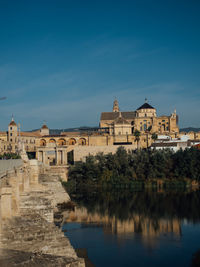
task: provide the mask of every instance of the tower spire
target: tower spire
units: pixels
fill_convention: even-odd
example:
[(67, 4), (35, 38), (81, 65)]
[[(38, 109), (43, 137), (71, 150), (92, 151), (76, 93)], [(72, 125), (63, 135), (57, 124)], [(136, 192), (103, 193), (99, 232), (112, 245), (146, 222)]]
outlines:
[(117, 99), (115, 98), (113, 105), (113, 112), (119, 112), (119, 105)]

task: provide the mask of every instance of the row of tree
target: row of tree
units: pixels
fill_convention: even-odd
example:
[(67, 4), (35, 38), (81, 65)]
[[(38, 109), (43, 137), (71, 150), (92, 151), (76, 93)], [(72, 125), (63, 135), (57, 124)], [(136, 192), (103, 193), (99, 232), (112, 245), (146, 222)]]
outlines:
[(19, 154), (15, 153), (3, 153), (5, 154), (0, 154), (0, 158), (1, 160), (4, 159), (20, 159), (21, 157)]
[(163, 150), (145, 150), (127, 151), (122, 147), (120, 147), (115, 154), (106, 154), (108, 155), (99, 154), (95, 156), (88, 156), (85, 162), (78, 162), (73, 166), (70, 167), (69, 174), (69, 181), (75, 181), (76, 186), (89, 185), (112, 185), (129, 184), (133, 182), (156, 180), (170, 179), (176, 181), (187, 178), (193, 180), (200, 181), (200, 150), (193, 148), (177, 151), (176, 153), (169, 149)]

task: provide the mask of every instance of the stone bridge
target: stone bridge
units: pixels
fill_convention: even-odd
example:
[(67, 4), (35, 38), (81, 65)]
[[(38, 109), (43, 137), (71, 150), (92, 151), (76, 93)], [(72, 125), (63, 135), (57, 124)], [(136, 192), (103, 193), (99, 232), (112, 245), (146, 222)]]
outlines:
[(59, 228), (54, 225), (54, 213), (57, 209), (57, 204), (64, 202), (69, 201), (69, 197), (60, 183), (60, 178), (55, 172), (53, 175), (46, 169), (44, 165), (39, 164), (37, 160), (29, 160), (4, 160), (0, 161), (0, 266), (31, 266), (56, 266), (83, 267), (85, 264), (83, 259), (78, 258), (68, 239), (64, 235)]

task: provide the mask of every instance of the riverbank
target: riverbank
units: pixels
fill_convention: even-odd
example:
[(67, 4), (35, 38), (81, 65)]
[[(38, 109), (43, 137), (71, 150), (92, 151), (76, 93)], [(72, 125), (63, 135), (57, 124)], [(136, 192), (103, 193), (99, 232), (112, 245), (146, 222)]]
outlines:
[(170, 150), (147, 150), (127, 151), (122, 147), (120, 147), (115, 154), (99, 154), (95, 156), (88, 156), (84, 162), (77, 162), (69, 168), (68, 177), (68, 188), (75, 192), (80, 192), (84, 186), (93, 188), (114, 189), (123, 189), (125, 188), (139, 190), (146, 188), (155, 188), (158, 190), (165, 190), (173, 188), (188, 188), (199, 187), (200, 183), (200, 150), (194, 148), (177, 151), (176, 153)]
[[(68, 201), (70, 196), (65, 191), (61, 184), (59, 176), (55, 175), (45, 174), (40, 175), (37, 182), (36, 175), (27, 162), (20, 171), (20, 175), (21, 179), (16, 179), (17, 174), (7, 176), (1, 179), (1, 193), (7, 191), (11, 195), (7, 195), (7, 199), (10, 196), (11, 211), (16, 207), (17, 213), (10, 216), (3, 216), (1, 221), (0, 260), (0, 266), (34, 266), (81, 267), (85, 266), (84, 260), (78, 257), (70, 243), (59, 228), (54, 225), (54, 214), (57, 209), (57, 204)], [(1, 202), (1, 211), (7, 208), (2, 206), (7, 204)], [(34, 184), (33, 179), (27, 180), (30, 176), (34, 177)]]

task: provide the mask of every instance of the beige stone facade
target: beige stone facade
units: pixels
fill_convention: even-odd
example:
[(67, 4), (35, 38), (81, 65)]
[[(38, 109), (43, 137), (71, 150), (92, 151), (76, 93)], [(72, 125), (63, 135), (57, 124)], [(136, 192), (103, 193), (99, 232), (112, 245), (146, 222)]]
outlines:
[(151, 133), (155, 132), (161, 134), (179, 134), (179, 129), (177, 124), (178, 122), (178, 117), (175, 110), (171, 115), (167, 116), (160, 116), (158, 117), (156, 113), (156, 109), (150, 105), (146, 102), (135, 111), (120, 111), (117, 101), (115, 100), (113, 107), (113, 112), (102, 112), (100, 122), (100, 128), (108, 128), (111, 135), (114, 134), (120, 135), (121, 134), (133, 134), (136, 130), (141, 132), (142, 134), (147, 132)]
[[(94, 131), (86, 130), (79, 132), (63, 132), (60, 134), (49, 134), (49, 129), (45, 123), (40, 130), (33, 132), (21, 132), (18, 124), (12, 119), (8, 127), (8, 132), (0, 132), (0, 153), (9, 152), (18, 152), (21, 146), (28, 152), (33, 152), (38, 160), (48, 165), (67, 165), (69, 158), (73, 157), (76, 161), (83, 158), (87, 155), (100, 152), (109, 153), (114, 153), (114, 152), (118, 146), (123, 146), (127, 149), (131, 147), (132, 149), (149, 147), (153, 143), (152, 134), (156, 133), (159, 135), (166, 135), (172, 138), (178, 138), (187, 135), (191, 141), (194, 140), (200, 140), (200, 133), (189, 132), (189, 133), (179, 132), (178, 121), (178, 117), (175, 110), (171, 115), (157, 116), (157, 112), (156, 109), (146, 102), (136, 110), (132, 111), (120, 111), (118, 102), (115, 98), (113, 105), (113, 110), (110, 112), (102, 112), (100, 117), (99, 128)], [(140, 131), (138, 146), (137, 145), (135, 134), (135, 131)]]

